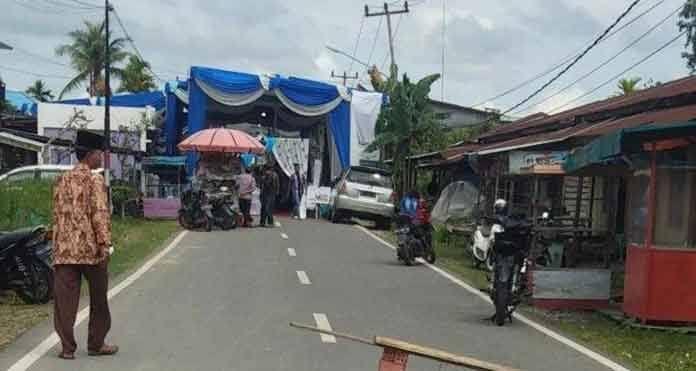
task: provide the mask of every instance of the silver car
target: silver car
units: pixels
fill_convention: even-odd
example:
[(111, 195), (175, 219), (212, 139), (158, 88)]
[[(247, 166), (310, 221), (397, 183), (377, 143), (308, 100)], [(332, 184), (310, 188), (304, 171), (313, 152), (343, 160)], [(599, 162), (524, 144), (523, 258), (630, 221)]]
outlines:
[(353, 166), (342, 174), (334, 186), (333, 210), (331, 219), (335, 223), (354, 217), (376, 221), (379, 228), (389, 228), (394, 210), (392, 183), (391, 174), (384, 170), (360, 166)]

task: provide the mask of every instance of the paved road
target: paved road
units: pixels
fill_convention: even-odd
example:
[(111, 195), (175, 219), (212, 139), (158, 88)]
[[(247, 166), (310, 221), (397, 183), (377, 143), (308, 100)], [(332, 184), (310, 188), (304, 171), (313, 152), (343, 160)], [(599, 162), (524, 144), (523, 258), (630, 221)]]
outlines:
[[(288, 323), (293, 320), (315, 325), (324, 315), (333, 329), (367, 337), (378, 335), (395, 337), (529, 370), (607, 370), (593, 360), (518, 322), (501, 329), (481, 320), (493, 310), (488, 304), (424, 266), (408, 267), (397, 264), (394, 253), (354, 226), (310, 221), (300, 222), (284, 220), (282, 229), (202, 233), (188, 233), (177, 246), (136, 282), (111, 300), (114, 322), (110, 338), (121, 346), (122, 352), (115, 358), (87, 358), (83, 348), (74, 362), (59, 361), (52, 349), (29, 369), (38, 371), (99, 370), (375, 370), (380, 353), (378, 349), (341, 340), (326, 344), (318, 335), (289, 328)], [(0, 369), (6, 369), (50, 334), (49, 323), (25, 335), (15, 344), (0, 354)], [(409, 370), (439, 370), (440, 365), (431, 361), (411, 358)], [(84, 323), (77, 333), (84, 342), (86, 332)]]

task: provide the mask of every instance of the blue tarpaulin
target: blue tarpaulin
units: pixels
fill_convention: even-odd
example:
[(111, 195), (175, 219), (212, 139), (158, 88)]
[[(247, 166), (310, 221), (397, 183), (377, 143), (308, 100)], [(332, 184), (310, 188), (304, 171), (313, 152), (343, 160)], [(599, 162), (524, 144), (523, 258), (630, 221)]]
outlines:
[(142, 163), (143, 166), (184, 166), (186, 162), (186, 156), (154, 156), (148, 157), (143, 158)]
[[(140, 108), (150, 106), (158, 111), (164, 109), (166, 105), (166, 101), (164, 93), (161, 91), (157, 91), (153, 92), (148, 92), (129, 94), (115, 95), (111, 97), (111, 105), (115, 107), (129, 107)], [(81, 98), (77, 99), (69, 99), (56, 102), (54, 103), (78, 105), (92, 105), (92, 104), (89, 98)], [(99, 106), (104, 105), (104, 97), (97, 97), (94, 105)]]
[(32, 116), (36, 116), (37, 112), (37, 101), (23, 92), (19, 91), (7, 90), (6, 93), (6, 100), (16, 108), (17, 112), (26, 115)]
[(287, 78), (276, 77), (271, 80), (270, 85), (271, 89), (278, 89), (294, 103), (309, 106), (314, 106), (326, 104), (338, 98), (339, 94), (335, 86), (315, 81), (293, 77)]
[(334, 138), (338, 155), (342, 168), (347, 168), (350, 164), (350, 102), (342, 102), (338, 107), (331, 112), (329, 119), (329, 125)]
[(246, 94), (255, 92), (263, 88), (259, 76), (245, 73), (228, 71), (202, 67), (192, 67), (191, 72), (191, 76), (218, 90), (226, 93), (241, 94)]

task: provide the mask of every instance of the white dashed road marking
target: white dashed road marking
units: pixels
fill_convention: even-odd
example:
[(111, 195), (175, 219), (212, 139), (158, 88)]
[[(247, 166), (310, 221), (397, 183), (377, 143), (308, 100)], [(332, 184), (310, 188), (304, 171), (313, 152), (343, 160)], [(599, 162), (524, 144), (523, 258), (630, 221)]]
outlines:
[[(152, 258), (143, 265), (135, 272), (115, 286), (109, 290), (107, 295), (109, 300), (128, 287), (141, 277), (149, 270), (160, 260), (177, 246), (187, 233), (187, 230), (179, 234), (167, 247)], [(39, 359), (59, 343), (59, 339), (57, 335), (53, 333), (8, 369), (8, 371), (26, 371)], [(78, 312), (76, 320), (75, 327), (79, 326), (84, 320), (88, 318), (89, 312), (89, 306)]]
[(293, 257), (297, 256), (296, 251), (294, 248), (288, 248), (287, 251), (288, 251), (288, 255), (292, 257)]
[(311, 283), (305, 271), (296, 271), (297, 275), (300, 282), (301, 283), (304, 285), (310, 285)]
[[(326, 315), (322, 313), (313, 313), (314, 318), (318, 328), (322, 330), (329, 331), (333, 331)], [(323, 343), (336, 343), (336, 338), (332, 335), (324, 334), (320, 334), (321, 339)]]
[(283, 233), (281, 233), (281, 238), (288, 240), (287, 239), (289, 238), (287, 234)]

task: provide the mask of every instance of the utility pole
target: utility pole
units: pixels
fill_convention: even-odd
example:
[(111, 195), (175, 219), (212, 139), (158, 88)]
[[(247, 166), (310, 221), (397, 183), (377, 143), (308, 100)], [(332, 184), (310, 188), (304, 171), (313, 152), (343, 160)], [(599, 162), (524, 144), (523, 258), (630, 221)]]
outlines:
[(391, 22), (391, 16), (394, 15), (401, 14), (409, 12), (408, 1), (404, 1), (404, 8), (399, 10), (389, 10), (389, 4), (385, 2), (384, 5), (384, 11), (380, 12), (370, 13), (369, 6), (365, 4), (365, 17), (386, 16), (387, 22), (388, 33), (388, 37), (390, 52), (391, 61), (390, 72), (390, 76), (396, 65), (394, 53), (393, 38)]
[(348, 75), (346, 71), (344, 71), (343, 75), (335, 75), (334, 71), (332, 71), (331, 74), (331, 78), (337, 79), (341, 79), (342, 81), (343, 86), (347, 86), (347, 80), (356, 80), (359, 78), (359, 74), (357, 72), (353, 75)]
[(111, 92), (110, 89), (110, 40), (109, 19), (111, 8), (109, 0), (105, 0), (105, 80), (105, 84), (104, 123), (104, 172), (107, 189), (110, 187), (110, 150), (111, 146), (110, 119)]

